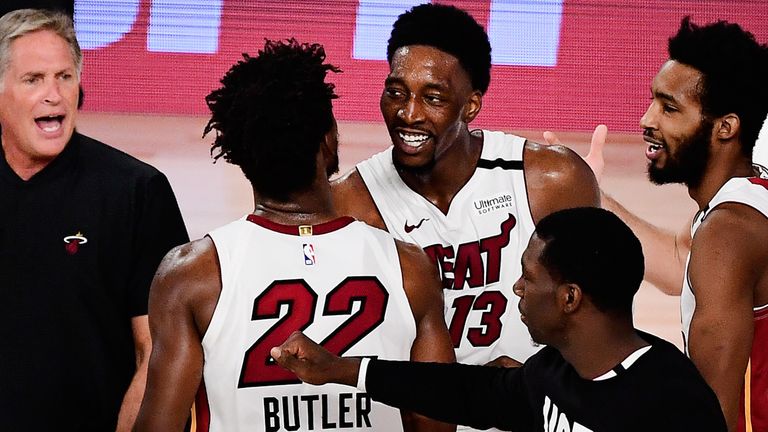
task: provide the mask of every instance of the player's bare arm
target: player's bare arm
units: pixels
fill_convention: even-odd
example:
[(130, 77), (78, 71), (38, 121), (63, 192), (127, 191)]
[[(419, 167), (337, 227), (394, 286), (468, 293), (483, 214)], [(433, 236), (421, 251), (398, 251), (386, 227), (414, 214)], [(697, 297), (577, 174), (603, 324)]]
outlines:
[(150, 358), (146, 392), (136, 424), (135, 431), (183, 431), (202, 377), (203, 361), (202, 337), (207, 329), (221, 289), (220, 270), (214, 244), (209, 237), (179, 247), (169, 252), (160, 265), (150, 289), (149, 306), (149, 325), (154, 344)]
[(756, 295), (760, 282), (765, 283), (768, 261), (768, 250), (764, 247), (749, 247), (749, 245), (764, 245), (768, 240), (768, 230), (762, 216), (755, 210), (743, 205), (725, 202), (709, 214), (697, 231), (691, 249), (689, 279), (697, 301), (691, 324), (688, 344), (691, 358), (717, 395), (730, 430), (735, 430), (738, 418), (740, 397), (746, 368), (753, 340), (753, 303), (758, 299)]
[(343, 176), (331, 182), (331, 188), (334, 207), (340, 215), (347, 215), (375, 227), (386, 230), (385, 224), (362, 178), (356, 168), (354, 168)]
[(600, 207), (600, 195), (598, 185), (593, 173), (583, 159), (567, 147), (555, 145), (544, 145), (527, 141), (524, 150), (525, 175), (532, 216), (535, 223), (547, 215), (555, 211), (568, 208), (583, 207)]
[[(455, 356), (452, 342), (445, 323), (442, 290), (436, 267), (422, 249), (417, 246), (397, 240), (397, 246), (403, 274), (403, 284), (416, 322), (417, 334), (412, 347), (410, 360), (414, 361), (431, 362), (455, 362)], [(404, 428), (408, 431), (455, 431), (455, 426), (435, 421), (422, 416), (410, 413), (403, 413)]]
[(130, 431), (133, 427), (142, 401), (145, 389), (149, 359), (152, 347), (147, 315), (132, 317), (131, 322), (132, 334), (134, 342), (136, 365), (136, 371), (127, 390), (122, 402), (118, 418), (118, 422), (116, 430), (118, 432)]
[(602, 207), (618, 215), (630, 227), (640, 240), (643, 248), (645, 259), (645, 274), (644, 279), (652, 284), (665, 294), (679, 296), (681, 293), (686, 261), (691, 247), (691, 227), (694, 215), (690, 216), (680, 230), (675, 232), (654, 225), (634, 214), (607, 194), (602, 193)]

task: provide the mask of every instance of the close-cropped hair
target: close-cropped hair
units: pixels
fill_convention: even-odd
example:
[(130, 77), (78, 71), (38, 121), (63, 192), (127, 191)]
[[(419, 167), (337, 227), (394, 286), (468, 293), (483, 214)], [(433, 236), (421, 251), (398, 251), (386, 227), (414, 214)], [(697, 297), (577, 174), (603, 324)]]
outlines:
[(333, 83), (325, 83), (327, 73), (341, 70), (324, 62), (327, 56), (321, 44), (298, 43), (294, 38), (286, 41), (268, 41), (254, 58), (246, 54), (221, 79), (222, 86), (208, 95), (206, 101), (212, 115), (204, 131), (204, 136), (215, 129), (216, 136), (210, 152), (216, 160), (222, 157), (228, 162), (239, 166), (256, 191), (263, 195), (282, 200), (287, 199), (289, 194), (309, 187), (316, 176), (316, 156), (324, 137), (334, 126), (332, 100), (336, 98)]
[(614, 214), (604, 209), (588, 207), (557, 211), (543, 218), (536, 226), (535, 234), (546, 243), (539, 259), (555, 281), (563, 283), (572, 283), (580, 287), (583, 292), (600, 311), (607, 312), (617, 312), (623, 314), (631, 314), (633, 299), (642, 281), (644, 272), (644, 258), (640, 242), (628, 226)]
[(69, 16), (62, 12), (40, 9), (19, 9), (7, 13), (0, 18), (0, 86), (10, 61), (10, 46), (13, 41), (27, 34), (44, 30), (52, 31), (66, 41), (70, 49), (78, 77), (80, 76), (82, 65), (82, 53), (77, 40), (73, 22)]
[(741, 133), (740, 138), (743, 154), (751, 158), (752, 152), (764, 120), (768, 112), (768, 45), (758, 43), (753, 34), (741, 28), (738, 24), (720, 21), (701, 26), (692, 23), (690, 17), (684, 17), (678, 32), (668, 40), (668, 50), (670, 59), (694, 68), (702, 74), (702, 78), (698, 84), (698, 94), (704, 115), (710, 117), (719, 117), (729, 113), (734, 113), (739, 116)]
[(422, 45), (434, 47), (457, 58), (460, 64), (470, 77), (473, 89), (478, 90), (484, 94), (487, 90), (490, 82), (491, 60), (491, 47), (487, 34), (481, 25), (470, 15), (466, 12), (453, 6), (429, 3), (416, 6), (399, 16), (393, 26), (387, 49), (387, 59), (390, 63), (396, 50), (404, 46), (417, 45)]

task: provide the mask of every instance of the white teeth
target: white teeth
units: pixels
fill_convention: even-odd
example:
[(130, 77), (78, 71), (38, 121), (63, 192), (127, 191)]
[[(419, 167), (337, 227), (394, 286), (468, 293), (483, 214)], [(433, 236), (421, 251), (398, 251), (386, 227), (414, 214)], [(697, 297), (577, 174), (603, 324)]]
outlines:
[(663, 147), (661, 145), (653, 144), (649, 144), (649, 149), (654, 152), (662, 150)]
[(53, 133), (61, 130), (63, 117), (56, 115), (50, 115), (38, 118), (35, 121), (41, 130), (47, 133)]
[(411, 146), (416, 147), (420, 145), (426, 141), (430, 136), (425, 134), (421, 134), (403, 133), (402, 132), (398, 134), (402, 140), (408, 145)]

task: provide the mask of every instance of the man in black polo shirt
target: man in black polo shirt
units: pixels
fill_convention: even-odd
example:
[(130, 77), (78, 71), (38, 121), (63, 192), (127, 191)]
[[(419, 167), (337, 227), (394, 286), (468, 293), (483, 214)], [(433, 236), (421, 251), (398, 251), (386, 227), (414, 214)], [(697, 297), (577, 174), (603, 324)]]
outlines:
[(642, 280), (644, 267), (640, 243), (629, 228), (610, 212), (596, 208), (577, 208), (554, 212), (539, 222), (522, 259), (522, 276), (514, 285), (522, 318), (534, 341), (548, 345), (518, 368), (507, 369), (457, 364), (424, 364), (335, 357), (298, 332), (270, 352), (278, 363), (297, 374), (300, 379), (313, 384), (332, 382), (359, 386), (376, 401), (421, 413), (439, 420), (485, 429), (491, 427), (519, 431), (726, 431), (725, 423), (717, 398), (689, 360), (673, 345), (654, 336), (634, 329), (632, 317), (632, 300)]
[(189, 240), (176, 201), (166, 177), (152, 167), (106, 145), (74, 132), (82, 58), (71, 19), (64, 14), (27, 9), (11, 12), (0, 18), (0, 287), (0, 372), (0, 404), (2, 416), (0, 429), (12, 431), (89, 430), (128, 430), (132, 426), (143, 392), (151, 343), (146, 316), (148, 288), (159, 261), (170, 248)]

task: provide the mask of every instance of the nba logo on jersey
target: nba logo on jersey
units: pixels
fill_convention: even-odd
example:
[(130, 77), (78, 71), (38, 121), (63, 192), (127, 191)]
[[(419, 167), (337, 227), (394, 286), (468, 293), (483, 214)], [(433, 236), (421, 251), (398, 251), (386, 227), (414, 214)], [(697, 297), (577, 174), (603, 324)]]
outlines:
[(304, 259), (305, 265), (306, 265), (310, 266), (315, 265), (316, 261), (314, 250), (314, 248), (312, 244), (303, 244), (303, 249)]

